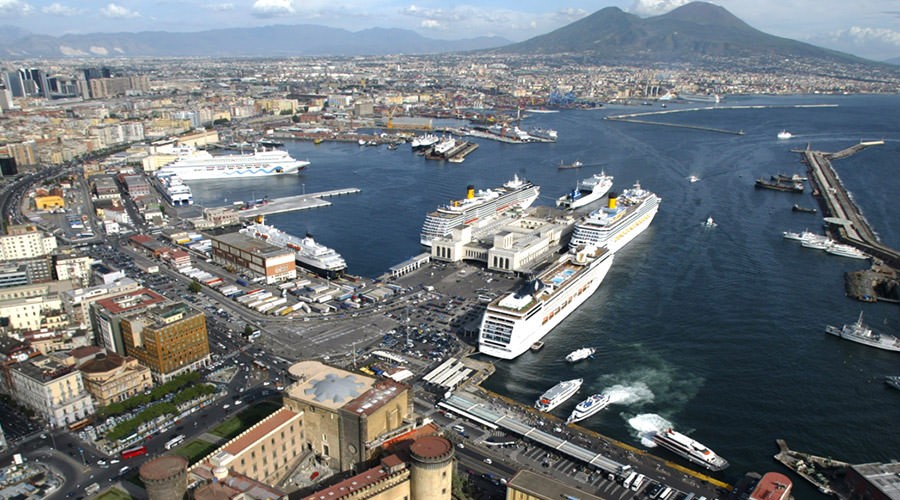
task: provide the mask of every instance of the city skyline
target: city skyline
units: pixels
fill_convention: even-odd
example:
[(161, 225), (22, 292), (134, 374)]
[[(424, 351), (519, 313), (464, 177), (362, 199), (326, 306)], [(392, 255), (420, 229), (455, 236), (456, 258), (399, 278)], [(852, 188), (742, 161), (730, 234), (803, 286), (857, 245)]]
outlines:
[[(451, 40), (484, 36), (498, 36), (516, 42), (552, 31), (606, 7), (618, 7), (627, 12), (644, 17), (661, 14), (689, 2), (685, 0), (574, 0), (548, 8), (546, 3), (529, 0), (513, 3), (507, 0), (488, 0), (477, 6), (464, 4), (449, 7), (437, 1), (375, 2), (371, 0), (349, 0), (339, 3), (318, 1), (276, 0), (160, 2), (140, 0), (110, 2), (100, 5), (82, 0), (53, 1), (47, 0), (0, 0), (0, 11), (7, 25), (36, 34), (52, 35), (152, 31), (192, 32), (220, 28), (275, 25), (314, 24), (357, 31), (376, 27), (410, 29), (430, 38)], [(898, 13), (884, 0), (866, 0), (860, 4), (835, 1), (782, 3), (773, 1), (724, 0), (709, 2), (723, 7), (753, 27), (767, 33), (801, 41), (875, 60), (883, 60), (900, 57), (900, 30), (896, 29)]]

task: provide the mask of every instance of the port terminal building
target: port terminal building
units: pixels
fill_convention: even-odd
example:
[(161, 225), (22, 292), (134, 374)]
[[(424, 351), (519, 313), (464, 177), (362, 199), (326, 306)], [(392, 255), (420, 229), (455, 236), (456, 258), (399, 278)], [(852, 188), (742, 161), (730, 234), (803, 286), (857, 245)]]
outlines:
[(431, 259), (438, 261), (450, 262), (471, 261), (484, 263), (488, 270), (513, 274), (531, 273), (537, 267), (566, 248), (574, 226), (574, 220), (556, 217), (548, 207), (537, 207), (527, 215), (519, 217), (501, 217), (487, 229), (477, 229), (471, 226), (460, 226), (452, 230), (449, 236), (432, 240)]
[(263, 277), (268, 285), (296, 279), (297, 275), (296, 271), (295, 252), (290, 249), (283, 249), (238, 232), (232, 232), (210, 237), (213, 261), (224, 267), (230, 267), (251, 274), (255, 277)]

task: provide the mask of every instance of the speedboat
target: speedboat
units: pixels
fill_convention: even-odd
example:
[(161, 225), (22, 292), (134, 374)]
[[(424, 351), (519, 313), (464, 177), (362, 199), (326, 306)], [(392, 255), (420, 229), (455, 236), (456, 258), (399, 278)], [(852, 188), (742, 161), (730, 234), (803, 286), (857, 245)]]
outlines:
[(702, 223), (706, 228), (714, 228), (718, 225), (717, 224), (711, 216), (709, 217), (708, 217), (706, 221)]
[(572, 352), (567, 355), (565, 359), (570, 363), (574, 363), (582, 360), (592, 356), (596, 351), (596, 349), (592, 347), (583, 347)]
[(792, 134), (789, 132), (783, 129), (777, 134), (777, 138), (780, 140), (786, 140), (791, 138)]

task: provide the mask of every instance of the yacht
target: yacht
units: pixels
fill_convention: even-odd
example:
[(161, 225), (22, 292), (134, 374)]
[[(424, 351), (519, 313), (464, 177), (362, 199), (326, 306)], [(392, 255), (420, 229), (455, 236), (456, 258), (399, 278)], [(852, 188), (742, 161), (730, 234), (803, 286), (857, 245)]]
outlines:
[(867, 254), (856, 248), (850, 245), (833, 242), (824, 249), (828, 253), (834, 255), (863, 260), (870, 258)]
[(565, 358), (567, 362), (574, 363), (583, 360), (592, 356), (596, 351), (596, 349), (592, 347), (583, 347), (572, 352), (568, 354)]

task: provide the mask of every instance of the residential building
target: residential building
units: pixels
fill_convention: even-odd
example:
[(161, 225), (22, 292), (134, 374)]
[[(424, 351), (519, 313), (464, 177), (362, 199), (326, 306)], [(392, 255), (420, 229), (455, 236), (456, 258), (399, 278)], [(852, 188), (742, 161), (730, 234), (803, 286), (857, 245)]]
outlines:
[(54, 264), (56, 279), (61, 280), (73, 280), (83, 287), (89, 286), (91, 281), (93, 258), (88, 256), (68, 255), (55, 257), (55, 264)]
[(142, 286), (134, 280), (126, 277), (109, 283), (105, 283), (87, 288), (70, 289), (61, 294), (62, 303), (65, 311), (68, 315), (72, 324), (82, 328), (88, 328), (90, 324), (90, 305), (94, 302), (108, 297), (138, 290)]
[(10, 330), (40, 330), (44, 328), (52, 330), (65, 327), (68, 322), (68, 316), (65, 312), (63, 304), (63, 295), (71, 292), (75, 285), (69, 281), (51, 281), (47, 282), (0, 288), (0, 318), (7, 318)]
[(14, 389), (12, 394), (17, 400), (49, 421), (52, 427), (61, 428), (81, 422), (94, 413), (93, 401), (84, 386), (81, 372), (51, 357), (40, 355), (18, 363), (10, 367), (11, 381)]
[(6, 235), (0, 235), (0, 261), (30, 259), (47, 255), (53, 252), (57, 247), (57, 239), (51, 235), (46, 235), (33, 224), (9, 225)]

